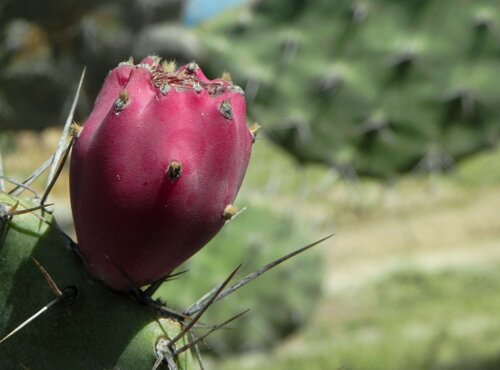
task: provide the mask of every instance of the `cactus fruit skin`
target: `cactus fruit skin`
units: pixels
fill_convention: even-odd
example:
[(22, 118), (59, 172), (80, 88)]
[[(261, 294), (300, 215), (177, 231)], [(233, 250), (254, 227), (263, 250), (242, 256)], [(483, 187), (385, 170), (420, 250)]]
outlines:
[(246, 125), (245, 102), (242, 89), (224, 79), (208, 80), (195, 62), (173, 71), (155, 57), (147, 57), (140, 64), (122, 63), (109, 74), (97, 99), (93, 110), (77, 139), (73, 149), (70, 172), (70, 190), (74, 221), (81, 255), (90, 274), (117, 290), (129, 290), (161, 279), (206, 244), (225, 224), (224, 210), (232, 204), (241, 185), (248, 163), (254, 137)]
[[(0, 220), (0, 313), (0, 339), (55, 298), (45, 279), (31, 258), (35, 259), (43, 266), (62, 292), (68, 287), (76, 287), (77, 293), (73, 300), (58, 302), (43, 314), (0, 345), (0, 369), (74, 370), (103, 369), (151, 369), (156, 360), (155, 344), (162, 338), (173, 338), (181, 329), (181, 324), (165, 317), (161, 317), (147, 307), (139, 304), (126, 295), (113, 292), (88, 277), (83, 268), (81, 260), (72, 250), (68, 239), (58, 231), (52, 216), (46, 212), (37, 211), (17, 216), (9, 220)], [(0, 192), (0, 204), (10, 208), (19, 201), (19, 210), (39, 205), (32, 201), (12, 197)], [(194, 369), (194, 362), (188, 350), (179, 356), (177, 366), (179, 370)], [(179, 348), (187, 343), (187, 339), (183, 338), (175, 345)]]

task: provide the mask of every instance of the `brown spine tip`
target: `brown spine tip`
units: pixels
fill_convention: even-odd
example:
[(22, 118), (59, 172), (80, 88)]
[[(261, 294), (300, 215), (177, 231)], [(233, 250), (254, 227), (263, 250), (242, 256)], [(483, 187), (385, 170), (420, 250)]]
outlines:
[(257, 136), (262, 126), (260, 125), (256, 122), (254, 122), (249, 129), (253, 137), (253, 141), (255, 142)]
[(160, 63), (161, 59), (162, 58), (158, 55), (154, 54), (149, 56), (153, 61), (154, 65), (158, 65)]
[(231, 204), (228, 204), (225, 208), (222, 215), (224, 219), (228, 221), (232, 219), (238, 212), (239, 210)]
[(134, 64), (134, 59), (131, 55), (128, 59), (120, 63), (119, 62), (119, 66), (127, 65), (129, 66), (133, 66)]
[(226, 119), (232, 119), (233, 117), (232, 107), (230, 102), (228, 101), (223, 101), (219, 107), (219, 110)]
[(173, 181), (177, 180), (181, 177), (182, 173), (182, 166), (181, 162), (175, 160), (170, 162), (168, 167), (166, 171), (166, 174), (171, 181)]
[(121, 90), (119, 93), (119, 97), (115, 101), (113, 105), (113, 107), (115, 114), (119, 114), (128, 104), (130, 102), (130, 98), (128, 92), (125, 90)]
[(73, 137), (78, 138), (80, 135), (83, 129), (83, 127), (79, 124), (77, 122), (73, 122), (70, 126), (70, 135)]
[(19, 205), (19, 201), (18, 201), (10, 208), (9, 212), (10, 214), (14, 214), (16, 211)]
[(220, 79), (221, 79), (228, 82), (232, 82), (232, 80), (231, 76), (229, 72), (224, 71)]
[(167, 73), (172, 73), (176, 71), (177, 67), (176, 62), (174, 61), (163, 61), (161, 64), (161, 66), (164, 72)]
[(159, 55), (153, 54), (148, 56), (153, 60), (153, 64), (154, 65), (150, 66), (153, 70), (154, 69), (161, 63), (161, 57)]

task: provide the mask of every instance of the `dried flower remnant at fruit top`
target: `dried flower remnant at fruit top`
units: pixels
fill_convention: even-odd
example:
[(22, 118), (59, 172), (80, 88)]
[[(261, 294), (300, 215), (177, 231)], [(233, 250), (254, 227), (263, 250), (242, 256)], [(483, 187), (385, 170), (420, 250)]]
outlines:
[(172, 63), (161, 63), (158, 57), (146, 57), (137, 66), (130, 62), (124, 62), (110, 72), (97, 98), (92, 112), (75, 142), (71, 161), (70, 178), (71, 199), (76, 231), (81, 255), (90, 274), (117, 290), (129, 290), (161, 279), (205, 245), (221, 228), (228, 219), (227, 208), (233, 204), (245, 174), (255, 134), (246, 125), (245, 101), (242, 89), (232, 83), (226, 74), (221, 79), (209, 80), (197, 64), (191, 63), (176, 70)]

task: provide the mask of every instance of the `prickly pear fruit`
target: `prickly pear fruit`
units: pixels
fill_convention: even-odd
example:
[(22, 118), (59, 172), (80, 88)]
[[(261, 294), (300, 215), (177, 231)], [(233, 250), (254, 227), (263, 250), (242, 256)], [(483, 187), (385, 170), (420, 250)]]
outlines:
[(109, 74), (97, 99), (93, 110), (74, 144), (70, 173), (71, 200), (76, 231), (81, 255), (90, 274), (116, 290), (129, 290), (161, 279), (205, 245), (234, 213), (233, 202), (242, 182), (249, 159), (254, 136), (246, 126), (245, 103), (242, 89), (224, 78), (209, 81), (196, 63), (191, 63), (174, 71), (169, 64), (160, 63), (159, 58), (147, 57), (140, 64), (122, 63)]

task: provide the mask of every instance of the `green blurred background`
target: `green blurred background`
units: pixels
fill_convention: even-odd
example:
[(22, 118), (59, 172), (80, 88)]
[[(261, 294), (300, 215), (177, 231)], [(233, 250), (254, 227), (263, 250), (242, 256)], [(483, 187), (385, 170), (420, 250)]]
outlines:
[[(83, 123), (107, 71), (124, 59), (155, 53), (181, 64), (195, 59), (212, 79), (228, 70), (236, 82), (245, 88), (250, 122), (257, 121), (264, 127), (236, 205), (248, 209), (223, 229), (220, 235), (184, 266), (190, 272), (164, 286), (160, 294), (174, 307), (186, 307), (243, 261), (245, 273), (306, 243), (335, 231), (335, 238), (282, 267), (210, 309), (208, 322), (219, 322), (242, 309), (251, 308), (251, 313), (228, 330), (214, 335), (207, 343), (206, 359), (212, 369), (500, 369), (500, 150), (497, 146), (500, 129), (500, 86), (495, 78), (500, 71), (500, 3), (495, 0), (371, 0), (300, 0), (234, 1), (129, 0), (111, 1), (56, 0), (0, 1), (0, 146), (6, 175), (21, 181), (53, 152), (82, 68), (87, 66), (87, 75), (75, 118)], [(68, 198), (67, 172), (63, 173), (51, 197), (60, 224), (73, 234)]]

